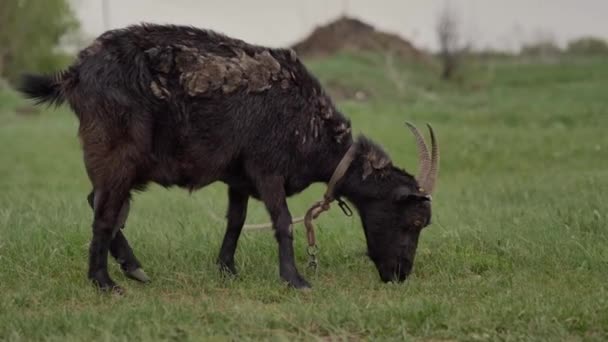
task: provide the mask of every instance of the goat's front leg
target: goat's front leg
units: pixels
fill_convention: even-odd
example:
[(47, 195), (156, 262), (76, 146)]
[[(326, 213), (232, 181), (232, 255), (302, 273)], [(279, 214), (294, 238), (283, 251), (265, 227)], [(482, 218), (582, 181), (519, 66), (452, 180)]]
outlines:
[(270, 177), (265, 179), (256, 186), (261, 198), (270, 214), (279, 248), (279, 266), (280, 277), (290, 285), (299, 289), (310, 288), (309, 283), (301, 276), (296, 268), (294, 255), (292, 225), (291, 227), (292, 218), (287, 205), (284, 187), (284, 182), (282, 177)]
[(227, 226), (223, 241), (217, 261), (222, 271), (225, 271), (230, 273), (236, 275), (237, 271), (234, 265), (234, 256), (239, 238), (246, 218), (247, 210), (247, 205), (249, 196), (246, 192), (240, 191), (230, 186), (228, 193), (229, 204), (227, 214)]

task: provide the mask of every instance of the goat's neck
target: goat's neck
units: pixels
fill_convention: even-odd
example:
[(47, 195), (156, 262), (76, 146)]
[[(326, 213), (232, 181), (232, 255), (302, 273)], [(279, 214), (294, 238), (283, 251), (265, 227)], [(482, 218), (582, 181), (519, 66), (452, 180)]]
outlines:
[(319, 175), (319, 181), (326, 183), (328, 183), (336, 170), (337, 166), (342, 160), (345, 156), (350, 147), (355, 143), (352, 143), (343, 145), (320, 158), (320, 165), (324, 165), (324, 166)]

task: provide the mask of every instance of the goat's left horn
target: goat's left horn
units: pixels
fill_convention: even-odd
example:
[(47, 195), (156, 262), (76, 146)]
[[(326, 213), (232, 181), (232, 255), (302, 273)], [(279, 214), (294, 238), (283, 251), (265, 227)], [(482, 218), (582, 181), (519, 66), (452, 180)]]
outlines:
[(418, 130), (412, 123), (406, 122), (406, 124), (412, 133), (414, 135), (418, 151), (419, 167), (418, 176), (417, 174), (416, 179), (420, 186), (422, 186), (424, 191), (426, 191), (426, 180), (428, 176), (431, 169), (431, 163), (427, 146), (421, 134)]

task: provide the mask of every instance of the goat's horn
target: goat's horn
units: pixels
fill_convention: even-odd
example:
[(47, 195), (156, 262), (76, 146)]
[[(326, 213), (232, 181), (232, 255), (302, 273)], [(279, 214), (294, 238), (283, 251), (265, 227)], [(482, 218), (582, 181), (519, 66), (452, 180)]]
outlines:
[(422, 136), (416, 127), (407, 121), (406, 124), (410, 130), (413, 134), (415, 138), (418, 151), (419, 161), (419, 170), (418, 175), (416, 178), (417, 182), (423, 187), (423, 191), (427, 191), (426, 186), (426, 180), (430, 170), (431, 170), (431, 163), (427, 146)]
[(427, 124), (430, 133), (431, 139), (431, 163), (429, 172), (426, 178), (424, 188), (427, 193), (430, 194), (433, 192), (437, 178), (439, 168), (439, 164), (440, 156), (438, 144), (433, 130), (430, 124)]

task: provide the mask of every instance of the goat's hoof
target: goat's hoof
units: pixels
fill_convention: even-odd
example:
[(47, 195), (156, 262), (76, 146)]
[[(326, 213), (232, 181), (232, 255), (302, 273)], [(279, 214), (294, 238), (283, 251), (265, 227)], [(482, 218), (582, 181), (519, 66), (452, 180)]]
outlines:
[(121, 296), (125, 295), (126, 291), (123, 287), (116, 285), (115, 285), (110, 289), (107, 291), (112, 294), (117, 296)]
[(108, 275), (107, 271), (103, 270), (98, 271), (89, 273), (89, 279), (96, 288), (102, 292), (107, 293), (115, 292), (115, 289), (120, 288)]
[(311, 285), (304, 278), (299, 275), (295, 275), (297, 276), (290, 278), (292, 279), (285, 279), (290, 287), (292, 287), (299, 290), (304, 290), (311, 289)]
[(95, 285), (98, 290), (102, 293), (116, 295), (121, 296), (125, 294), (125, 289), (118, 285), (113, 283), (112, 284), (100, 285), (98, 283), (94, 282)]
[(220, 261), (217, 262), (219, 268), (222, 275), (227, 276), (237, 276), (238, 274), (233, 262), (231, 263), (227, 263)]
[(145, 272), (141, 268), (137, 268), (131, 271), (124, 271), (124, 274), (129, 278), (140, 282), (146, 284), (151, 282), (151, 280)]

